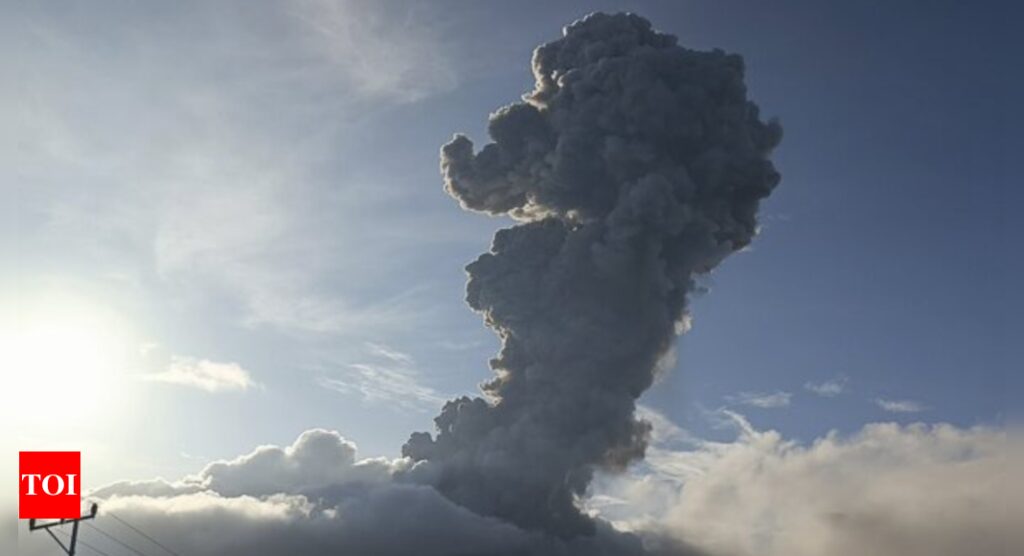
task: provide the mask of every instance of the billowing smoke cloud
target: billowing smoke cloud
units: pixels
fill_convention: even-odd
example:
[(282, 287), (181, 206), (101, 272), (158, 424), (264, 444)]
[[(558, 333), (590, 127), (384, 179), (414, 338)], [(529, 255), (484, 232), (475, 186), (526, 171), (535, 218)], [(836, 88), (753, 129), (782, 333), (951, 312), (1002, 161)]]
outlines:
[(721, 51), (701, 52), (678, 46), (675, 37), (653, 31), (648, 21), (633, 14), (594, 14), (565, 28), (563, 37), (537, 48), (532, 59), (536, 86), (521, 102), (500, 109), (489, 118), (491, 142), (476, 153), (468, 138), (460, 135), (443, 147), (441, 165), (448, 192), (469, 210), (510, 215), (522, 224), (497, 232), (490, 251), (468, 266), (467, 302), (503, 340), (502, 350), (490, 363), (498, 376), (483, 386), (486, 397), (449, 401), (436, 419), (437, 434), (413, 433), (402, 454), (426, 463), (418, 467), (447, 498), (478, 513), (565, 538), (594, 533), (595, 523), (576, 507), (596, 469), (620, 469), (644, 455), (650, 425), (635, 417), (635, 401), (652, 383), (657, 362), (669, 348), (684, 319), (688, 295), (698, 275), (710, 271), (729, 254), (748, 244), (756, 233), (758, 204), (780, 180), (767, 155), (782, 137), (779, 125), (760, 121), (758, 107), (747, 99), (742, 58)]

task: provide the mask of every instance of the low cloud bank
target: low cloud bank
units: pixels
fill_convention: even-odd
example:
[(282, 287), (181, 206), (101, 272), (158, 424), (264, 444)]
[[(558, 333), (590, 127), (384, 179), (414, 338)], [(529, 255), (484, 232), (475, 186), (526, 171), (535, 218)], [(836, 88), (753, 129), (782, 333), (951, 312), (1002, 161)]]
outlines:
[[(88, 497), (101, 501), (101, 511), (122, 517), (160, 541), (165, 541), (177, 552), (197, 555), (341, 554), (405, 555), (413, 552), (424, 555), (473, 554), (499, 555), (540, 554), (645, 554), (640, 536), (616, 531), (603, 523), (594, 537), (564, 540), (521, 529), (499, 519), (480, 516), (448, 500), (426, 483), (434, 480), (408, 459), (357, 459), (356, 446), (336, 432), (315, 429), (303, 432), (290, 447), (262, 446), (250, 453), (231, 460), (212, 462), (197, 474), (177, 480), (122, 481), (94, 490)], [(104, 538), (85, 534), (82, 538), (102, 550)], [(113, 529), (117, 524), (100, 516), (99, 525)]]
[(1005, 430), (979, 427), (967, 429), (946, 425), (875, 423), (848, 437), (832, 433), (805, 446), (784, 438), (775, 431), (757, 431), (739, 415), (732, 414), (741, 433), (734, 443), (718, 443), (695, 440), (662, 419), (651, 419), (661, 431), (645, 462), (624, 475), (599, 477), (589, 503), (593, 511), (626, 530), (653, 531), (690, 542), (712, 554), (735, 556), (861, 556), (865, 554), (901, 556), (981, 555), (998, 556), (1024, 553), (1024, 530), (1020, 526), (1024, 510), (1024, 489), (1014, 475), (1022, 462), (1020, 446)]
[[(649, 409), (643, 416), (654, 425), (648, 457), (622, 474), (599, 474), (582, 504), (598, 525), (597, 536), (564, 541), (471, 512), (440, 495), (421, 474), (428, 468), (405, 459), (358, 459), (356, 447), (333, 430), (306, 430), (290, 447), (264, 446), (232, 460), (212, 462), (198, 473), (175, 481), (120, 482), (95, 490), (88, 497), (102, 501), (98, 526), (127, 539), (132, 535), (102, 513), (120, 516), (180, 553), (199, 555), (341, 554), (506, 555), (643, 554), (730, 556), (962, 555), (995, 556), (1024, 553), (1024, 531), (1015, 523), (1024, 513), (1024, 492), (1011, 476), (1022, 453), (1005, 430), (934, 425), (869, 424), (852, 436), (830, 434), (805, 445), (786, 439), (774, 431), (758, 431), (737, 413), (729, 414), (737, 425), (738, 439), (721, 444), (696, 438)], [(103, 551), (105, 538), (86, 528), (82, 539)], [(47, 554), (48, 545), (23, 544), (21, 555)]]

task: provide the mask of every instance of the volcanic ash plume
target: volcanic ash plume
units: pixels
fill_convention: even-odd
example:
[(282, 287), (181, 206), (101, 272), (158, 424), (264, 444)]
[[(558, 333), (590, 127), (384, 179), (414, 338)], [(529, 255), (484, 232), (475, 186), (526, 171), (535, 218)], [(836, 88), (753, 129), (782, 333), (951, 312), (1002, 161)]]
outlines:
[(564, 537), (593, 533), (596, 525), (575, 506), (597, 468), (619, 468), (643, 456), (650, 426), (635, 417), (635, 400), (651, 385), (659, 358), (669, 349), (684, 317), (696, 275), (707, 272), (755, 236), (758, 202), (773, 190), (780, 178), (767, 156), (782, 136), (778, 123), (760, 121), (758, 107), (747, 99), (742, 58), (722, 51), (699, 52), (679, 46), (675, 37), (653, 31), (648, 21), (634, 14), (594, 14), (565, 28), (562, 38), (536, 48), (533, 57), (534, 91), (489, 117), (491, 142), (475, 153), (471, 141), (460, 134), (441, 149), (441, 164), (447, 191), (469, 210), (509, 215), (521, 223), (496, 233), (491, 250), (468, 266), (467, 302), (504, 341), (499, 355), (490, 362), (497, 376), (483, 386), (485, 398), (461, 398), (448, 402), (436, 419), (437, 435), (415, 432), (403, 448), (403, 454), (421, 462), (437, 489), (450, 499), (478, 513)]

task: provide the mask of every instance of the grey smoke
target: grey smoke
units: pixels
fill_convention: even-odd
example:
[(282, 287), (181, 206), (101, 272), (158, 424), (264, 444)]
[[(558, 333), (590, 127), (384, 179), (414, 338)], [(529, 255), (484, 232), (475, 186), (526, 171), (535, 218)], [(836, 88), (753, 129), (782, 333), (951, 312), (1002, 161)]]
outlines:
[(750, 242), (756, 233), (758, 206), (780, 180), (768, 156), (782, 136), (779, 124), (760, 120), (758, 107), (747, 98), (742, 57), (720, 51), (697, 51), (678, 46), (676, 37), (654, 31), (647, 20), (633, 14), (595, 14), (567, 26), (560, 39), (538, 47), (533, 56), (534, 90), (489, 117), (491, 142), (475, 153), (472, 142), (460, 134), (441, 149), (441, 166), (447, 191), (469, 210), (513, 217), (521, 223), (496, 233), (491, 249), (468, 266), (467, 302), (502, 339), (502, 350), (490, 363), (497, 376), (483, 386), (485, 397), (450, 400), (435, 421), (437, 434), (413, 433), (402, 454), (422, 463), (415, 469), (449, 499), (477, 513), (564, 538), (594, 534), (597, 524), (576, 507), (596, 469), (618, 469), (643, 456), (651, 426), (635, 416), (636, 400), (652, 383), (658, 362), (681, 329), (695, 279)]

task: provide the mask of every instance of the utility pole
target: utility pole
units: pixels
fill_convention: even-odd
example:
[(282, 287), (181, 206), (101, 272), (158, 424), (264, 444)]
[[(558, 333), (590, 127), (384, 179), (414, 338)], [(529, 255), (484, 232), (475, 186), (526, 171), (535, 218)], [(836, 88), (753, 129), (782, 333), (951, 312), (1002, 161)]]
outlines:
[[(37, 519), (30, 519), (29, 530), (32, 531), (42, 529), (51, 536), (68, 556), (74, 556), (76, 552), (76, 546), (79, 526), (79, 522), (95, 518), (98, 510), (98, 505), (94, 502), (91, 506), (89, 514), (78, 518), (70, 519), (62, 519), (44, 524), (37, 524)], [(62, 525), (72, 523), (72, 530), (69, 545), (65, 546), (49, 528)]]

